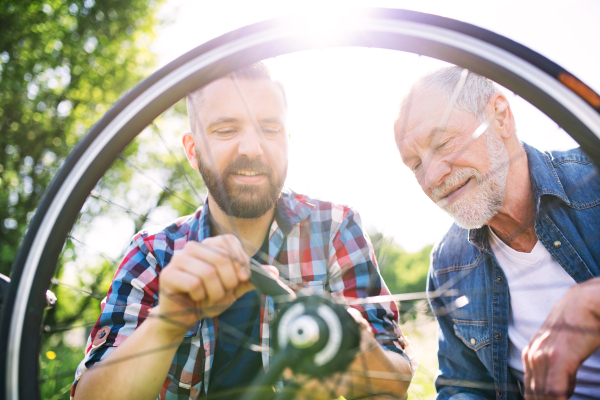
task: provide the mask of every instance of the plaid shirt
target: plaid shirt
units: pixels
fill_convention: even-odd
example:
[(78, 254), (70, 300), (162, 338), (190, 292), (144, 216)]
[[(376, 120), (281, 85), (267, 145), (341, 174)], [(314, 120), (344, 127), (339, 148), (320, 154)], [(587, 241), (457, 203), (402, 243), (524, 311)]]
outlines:
[[(303, 290), (318, 294), (325, 291), (342, 300), (390, 294), (379, 273), (372, 245), (362, 227), (359, 215), (351, 208), (308, 198), (285, 188), (276, 207), (275, 217), (269, 232), (268, 264), (277, 266), (281, 276)], [(151, 309), (158, 304), (159, 277), (161, 270), (167, 266), (172, 256), (183, 249), (187, 241), (201, 241), (209, 236), (209, 213), (206, 205), (190, 216), (180, 218), (169, 226), (141, 232), (135, 235), (117, 272), (102, 306), (102, 312), (88, 340), (85, 357), (78, 367), (72, 390), (73, 395), (77, 382), (88, 368), (105, 358), (130, 335), (147, 317)], [(188, 333), (178, 349), (160, 394), (159, 399), (195, 399), (207, 392), (215, 347), (215, 339), (218, 326), (218, 317), (201, 319)], [(394, 301), (355, 306), (370, 324), (375, 336), (384, 348), (400, 353), (406, 358), (398, 339), (401, 335), (398, 325), (398, 311)], [(274, 316), (274, 302), (270, 296), (262, 295), (260, 315), (260, 336), (263, 365), (267, 370), (271, 355), (269, 322)]]

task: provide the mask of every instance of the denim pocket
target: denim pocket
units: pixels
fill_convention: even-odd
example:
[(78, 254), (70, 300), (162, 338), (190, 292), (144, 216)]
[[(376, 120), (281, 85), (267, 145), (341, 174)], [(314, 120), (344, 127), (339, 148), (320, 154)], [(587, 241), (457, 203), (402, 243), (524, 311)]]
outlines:
[(477, 321), (453, 319), (454, 325), (454, 330), (457, 337), (461, 339), (466, 346), (476, 351), (490, 344), (488, 324), (487, 321)]

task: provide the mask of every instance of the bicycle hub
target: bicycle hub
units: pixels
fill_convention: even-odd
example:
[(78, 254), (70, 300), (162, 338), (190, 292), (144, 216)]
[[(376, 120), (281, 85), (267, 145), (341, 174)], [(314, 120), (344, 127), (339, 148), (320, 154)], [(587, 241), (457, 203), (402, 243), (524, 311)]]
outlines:
[(354, 357), (359, 348), (360, 342), (360, 329), (353, 317), (348, 313), (344, 307), (325, 298), (316, 296), (301, 297), (286, 305), (278, 314), (273, 322), (274, 344), (275, 353), (292, 351), (296, 356), (290, 358), (288, 366), (295, 372), (315, 376), (332, 373), (345, 370)]

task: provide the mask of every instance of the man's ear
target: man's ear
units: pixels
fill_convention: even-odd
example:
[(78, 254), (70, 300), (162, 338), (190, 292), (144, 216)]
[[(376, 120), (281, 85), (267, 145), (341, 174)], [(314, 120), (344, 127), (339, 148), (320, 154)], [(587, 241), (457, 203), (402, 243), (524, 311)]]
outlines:
[(187, 132), (182, 136), (182, 141), (186, 156), (191, 165), (195, 169), (199, 169), (198, 162), (196, 154), (195, 141), (193, 134), (191, 132)]
[(495, 129), (503, 139), (509, 139), (514, 133), (514, 121), (513, 114), (507, 99), (501, 93), (495, 93), (490, 99), (488, 103), (488, 115), (492, 115), (492, 119), (491, 123), (495, 125)]

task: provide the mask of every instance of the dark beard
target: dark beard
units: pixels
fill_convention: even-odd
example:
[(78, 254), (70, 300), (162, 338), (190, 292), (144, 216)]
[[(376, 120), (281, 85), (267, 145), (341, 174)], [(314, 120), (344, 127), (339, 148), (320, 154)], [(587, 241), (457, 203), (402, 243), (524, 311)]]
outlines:
[[(241, 156), (226, 167), (222, 174), (223, 181), (221, 186), (218, 181), (219, 177), (198, 157), (198, 163), (199, 171), (209, 192), (221, 210), (229, 216), (248, 219), (257, 218), (263, 215), (274, 207), (281, 193), (285, 177), (274, 177), (272, 169), (257, 158), (252, 160), (245, 156)], [(232, 184), (227, 178), (235, 171), (241, 169), (262, 173), (266, 175), (269, 186), (265, 189), (252, 185)]]

